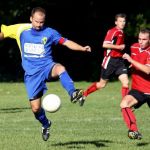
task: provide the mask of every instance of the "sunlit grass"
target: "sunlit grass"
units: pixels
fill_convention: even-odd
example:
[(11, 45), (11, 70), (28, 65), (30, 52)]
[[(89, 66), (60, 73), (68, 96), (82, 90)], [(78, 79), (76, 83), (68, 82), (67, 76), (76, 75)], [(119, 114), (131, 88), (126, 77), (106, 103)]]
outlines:
[[(43, 141), (41, 137), (41, 126), (39, 122), (35, 120), (28, 103), (27, 97), (24, 85), (23, 83), (0, 83), (0, 149), (3, 150), (63, 150), (72, 149), (95, 150), (99, 149), (122, 150), (129, 150), (150, 149), (150, 132), (149, 125), (150, 121), (149, 116), (149, 110), (147, 105), (142, 106), (139, 110), (135, 111), (137, 117), (137, 121), (139, 129), (143, 135), (143, 139), (139, 141), (133, 140), (128, 139), (127, 134), (127, 129), (122, 119), (119, 105), (121, 100), (120, 89), (121, 86), (119, 82), (110, 82), (104, 90), (98, 91), (88, 96), (85, 106), (81, 107), (77, 104), (73, 104), (70, 102), (70, 98), (65, 90), (61, 87), (60, 82), (51, 82), (47, 84), (49, 89), (46, 94), (50, 93), (54, 93), (59, 95), (62, 101), (62, 107), (58, 112), (54, 113), (47, 113), (47, 117), (52, 120), (51, 137), (47, 142)], [(82, 88), (86, 89), (91, 83), (85, 82), (75, 82), (75, 86), (78, 88)]]

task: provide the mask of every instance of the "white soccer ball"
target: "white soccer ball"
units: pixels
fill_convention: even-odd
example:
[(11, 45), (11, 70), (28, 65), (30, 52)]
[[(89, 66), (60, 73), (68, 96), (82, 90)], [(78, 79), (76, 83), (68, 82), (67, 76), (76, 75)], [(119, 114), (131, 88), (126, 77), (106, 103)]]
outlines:
[(60, 96), (58, 96), (54, 94), (50, 94), (46, 95), (42, 101), (42, 106), (44, 110), (48, 112), (53, 113), (59, 110), (61, 106), (61, 101), (59, 97)]

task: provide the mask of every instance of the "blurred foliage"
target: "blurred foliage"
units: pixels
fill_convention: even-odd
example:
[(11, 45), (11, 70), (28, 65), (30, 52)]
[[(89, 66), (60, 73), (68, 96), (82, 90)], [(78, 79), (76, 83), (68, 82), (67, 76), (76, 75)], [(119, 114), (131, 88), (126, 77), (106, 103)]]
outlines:
[[(56, 0), (5, 0), (0, 3), (0, 23), (8, 25), (22, 22), (29, 22), (29, 18), (31, 11), (33, 7), (40, 6), (45, 8), (47, 12), (47, 24), (59, 31), (62, 35), (83, 45), (90, 45), (92, 48), (92, 52), (89, 54), (83, 54), (79, 52), (74, 53), (67, 50), (63, 48), (59, 47), (54, 48), (54, 55), (57, 61), (63, 64), (66, 68), (73, 79), (74, 80), (81, 80), (94, 81), (99, 79), (100, 73), (100, 68), (103, 56), (103, 50), (101, 46), (105, 35), (107, 30), (114, 25), (114, 17), (116, 13), (122, 12), (127, 14), (128, 21), (125, 31), (128, 45), (138, 40), (136, 38), (140, 28), (146, 27), (150, 27), (150, 19), (149, 0), (142, 0), (144, 1), (137, 0), (133, 7), (128, 0), (123, 0), (120, 8), (120, 0), (113, 1), (109, 1), (110, 6), (109, 11), (104, 11), (107, 4), (108, 6), (108, 1), (103, 1), (103, 4), (96, 0), (84, 0), (80, 1), (76, 0), (62, 0), (64, 1)], [(4, 80), (7, 81), (12, 80), (17, 81), (23, 78), (23, 71), (21, 67), (21, 61), (19, 49), (14, 40), (7, 39), (0, 43), (0, 49), (1, 53), (0, 58), (0, 81)]]
[(48, 0), (18, 0), (5, 0), (0, 3), (0, 19), (2, 23), (6, 24), (10, 24), (22, 21), (25, 22), (27, 22), (29, 20), (29, 16), (31, 12), (31, 9), (34, 7), (39, 6), (43, 7), (47, 7), (51, 6), (55, 3), (57, 3), (53, 1), (55, 0), (48, 1)]
[(138, 34), (140, 29), (143, 28), (150, 28), (150, 10), (149, 10), (144, 14), (132, 14), (128, 17), (131, 17), (128, 19), (130, 19), (127, 25), (126, 32), (127, 36), (133, 37), (137, 37)]

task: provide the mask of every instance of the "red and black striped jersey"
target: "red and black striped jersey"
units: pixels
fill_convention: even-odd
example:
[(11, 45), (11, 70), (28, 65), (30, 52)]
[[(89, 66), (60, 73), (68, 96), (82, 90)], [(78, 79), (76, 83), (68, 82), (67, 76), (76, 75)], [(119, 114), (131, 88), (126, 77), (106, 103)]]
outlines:
[[(124, 44), (124, 35), (123, 30), (119, 29), (115, 27), (114, 27), (109, 30), (108, 31), (105, 37), (104, 42), (105, 43), (119, 45)], [(104, 56), (108, 56), (106, 55), (113, 57), (122, 57), (123, 54), (122, 54), (121, 50), (113, 49), (105, 49), (104, 54)]]

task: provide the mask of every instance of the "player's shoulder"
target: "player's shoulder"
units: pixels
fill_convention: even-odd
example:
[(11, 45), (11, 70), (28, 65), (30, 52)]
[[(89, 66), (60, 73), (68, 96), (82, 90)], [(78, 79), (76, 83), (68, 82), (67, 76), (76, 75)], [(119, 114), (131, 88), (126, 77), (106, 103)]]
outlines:
[(16, 38), (20, 36), (20, 35), (23, 31), (32, 27), (33, 26), (29, 23), (17, 23), (19, 24), (7, 25), (2, 24), (1, 27), (1, 31), (4, 35), (4, 38), (8, 38), (7, 37), (16, 39)]
[(30, 23), (17, 23), (19, 24), (14, 24), (14, 26), (27, 26), (32, 27), (32, 24)]
[(30, 23), (23, 23), (19, 24), (16, 24), (16, 31), (17, 35), (20, 35), (23, 31), (30, 30), (32, 28), (32, 24)]
[(150, 45), (147, 49), (147, 50), (150, 54)]
[(16, 24), (8, 25), (2, 24), (2, 27), (10, 27), (14, 28), (25, 27), (32, 27), (31, 23), (20, 23)]
[(140, 47), (139, 43), (133, 43), (130, 47), (131, 53), (139, 53)]
[(16, 24), (16, 25), (18, 28), (19, 29), (23, 30), (32, 28), (32, 24), (30, 23), (22, 23), (20, 24)]
[(110, 28), (109, 31), (121, 31), (121, 29), (120, 29), (115, 26), (115, 27)]
[(116, 35), (121, 34), (123, 34), (123, 30), (117, 28), (117, 27), (113, 27), (109, 29), (108, 32), (110, 34)]
[(59, 34), (59, 32), (55, 29), (52, 27), (45, 27), (45, 32), (50, 33), (52, 35)]
[(4, 25), (3, 23), (1, 27), (2, 31), (4, 30), (8, 31), (6, 30), (10, 30), (13, 31), (11, 30), (18, 31), (23, 31), (23, 30), (31, 28), (33, 26), (29, 23), (20, 23), (16, 24), (10, 25)]
[(131, 46), (131, 48), (139, 48), (140, 47), (139, 43), (133, 43)]
[(114, 32), (115, 28), (116, 27), (113, 27), (109, 28), (107, 32)]
[(45, 29), (51, 31), (58, 31), (52, 27), (49, 27), (45, 26)]

